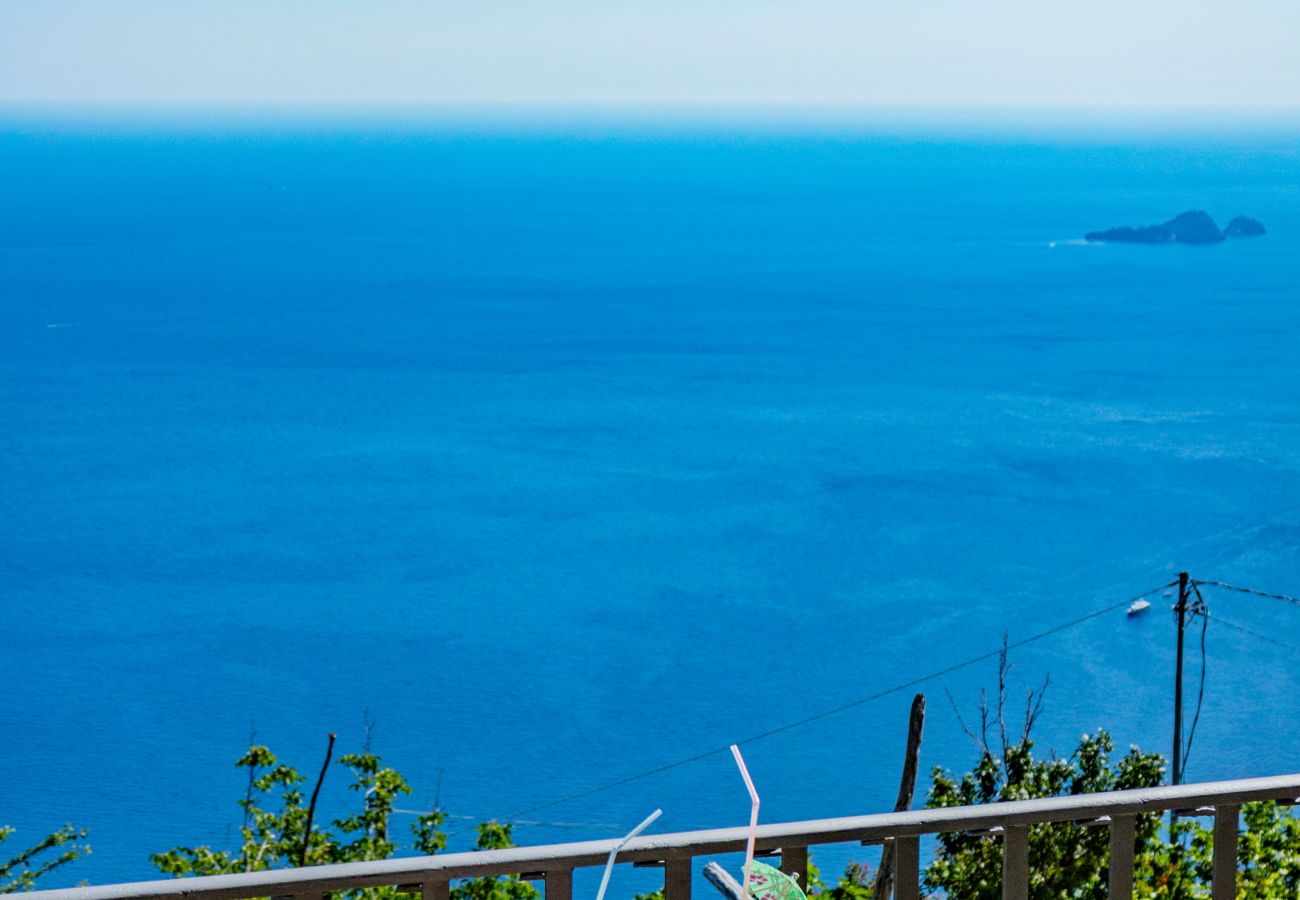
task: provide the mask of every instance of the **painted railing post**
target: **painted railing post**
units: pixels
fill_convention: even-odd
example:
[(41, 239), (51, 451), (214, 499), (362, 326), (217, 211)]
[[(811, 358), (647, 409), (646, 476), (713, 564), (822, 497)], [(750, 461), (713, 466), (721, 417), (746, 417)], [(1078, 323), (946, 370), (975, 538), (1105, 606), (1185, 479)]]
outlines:
[(780, 869), (787, 874), (794, 876), (803, 890), (808, 891), (807, 879), (809, 854), (807, 846), (781, 846), (781, 862)]
[(912, 835), (895, 838), (894, 863), (894, 900), (920, 900), (919, 883), (920, 876), (919, 867), (919, 836)]
[(547, 870), (544, 877), (544, 900), (572, 900), (572, 869), (564, 868), (563, 869)]
[(1215, 810), (1213, 841), (1213, 855), (1212, 896), (1213, 900), (1235, 900), (1236, 896), (1238, 825), (1239, 805), (1219, 805)]
[(665, 900), (690, 900), (691, 896), (692, 868), (692, 857), (666, 859), (664, 867), (664, 892)]
[(1004, 828), (1003, 839), (1003, 877), (1002, 896), (1003, 900), (1028, 900), (1029, 873), (1028, 860), (1028, 827), (1023, 825), (1009, 825)]
[(1110, 825), (1109, 900), (1132, 900), (1134, 871), (1136, 817), (1129, 815), (1113, 817)]
[(421, 900), (449, 900), (450, 885), (448, 880), (427, 880), (421, 883)]

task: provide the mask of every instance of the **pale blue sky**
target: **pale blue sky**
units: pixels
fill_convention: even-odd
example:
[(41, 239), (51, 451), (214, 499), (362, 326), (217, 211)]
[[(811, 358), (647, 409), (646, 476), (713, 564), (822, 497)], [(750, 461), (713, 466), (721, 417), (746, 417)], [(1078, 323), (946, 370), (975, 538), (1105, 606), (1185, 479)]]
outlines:
[(893, 104), (1294, 106), (1300, 103), (1300, 0), (832, 0), (645, 0), (635, 3), (618, 0), (467, 0), (460, 2), (297, 0), (1, 0), (0, 5), (0, 101), (619, 103)]

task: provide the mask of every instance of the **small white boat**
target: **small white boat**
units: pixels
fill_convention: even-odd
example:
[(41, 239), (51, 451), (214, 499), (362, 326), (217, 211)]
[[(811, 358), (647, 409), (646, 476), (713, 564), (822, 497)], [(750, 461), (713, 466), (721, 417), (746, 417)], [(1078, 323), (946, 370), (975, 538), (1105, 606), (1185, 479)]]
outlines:
[(1130, 617), (1138, 615), (1146, 611), (1151, 607), (1151, 603), (1145, 599), (1139, 599), (1129, 606), (1126, 613)]
[(1174, 595), (1173, 589), (1165, 589), (1162, 593), (1162, 597), (1168, 598)]

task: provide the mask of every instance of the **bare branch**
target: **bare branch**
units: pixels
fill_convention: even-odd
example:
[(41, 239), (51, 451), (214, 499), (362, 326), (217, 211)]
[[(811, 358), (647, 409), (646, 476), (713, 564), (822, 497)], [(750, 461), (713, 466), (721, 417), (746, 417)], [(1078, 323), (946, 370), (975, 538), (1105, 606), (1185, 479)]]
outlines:
[(1005, 716), (1005, 705), (1007, 680), (1012, 667), (1009, 663), (1008, 634), (1004, 631), (1001, 648), (999, 652), (998, 663), (997, 710), (997, 720), (1002, 750), (1002, 759), (1007, 759), (1009, 748)]
[(990, 712), (986, 690), (981, 688), (980, 714), (982, 746), (985, 753), (991, 753), (988, 740), (988, 733), (990, 721)]
[(371, 752), (371, 746), (373, 731), (378, 723), (370, 717), (368, 708), (363, 710), (363, 718), (365, 738), (364, 741), (364, 753), (369, 756)]
[[(256, 766), (250, 766), (245, 801), (243, 821), (243, 828), (248, 829), (250, 821), (250, 812), (254, 791), (256, 772)], [(254, 722), (250, 722), (250, 732), (248, 741), (250, 750), (255, 745), (257, 732)]]
[[(925, 694), (916, 694), (911, 705), (903, 770), (894, 812), (902, 812), (910, 808), (914, 794), (925, 715)], [(891, 895), (893, 888), (896, 846), (888, 842), (883, 849), (872, 891), (872, 897), (887, 900)]]
[(1041, 688), (1035, 692), (1032, 688), (1026, 691), (1026, 709), (1023, 729), (1021, 738), (1021, 742), (1027, 741), (1033, 728), (1041, 714), (1045, 695), (1050, 685), (1051, 673), (1047, 673)]
[(951, 691), (945, 688), (945, 693), (951, 706), (955, 716), (964, 734), (969, 737), (976, 746), (982, 752), (986, 752), (987, 748), (985, 744), (977, 734), (968, 726), (960, 712)]
[(328, 736), (327, 750), (309, 805), (303, 837), (303, 841), (299, 857), (299, 866), (305, 866), (310, 842), (313, 821), (319, 794), (327, 772), (336, 738), (336, 734), (331, 732)]

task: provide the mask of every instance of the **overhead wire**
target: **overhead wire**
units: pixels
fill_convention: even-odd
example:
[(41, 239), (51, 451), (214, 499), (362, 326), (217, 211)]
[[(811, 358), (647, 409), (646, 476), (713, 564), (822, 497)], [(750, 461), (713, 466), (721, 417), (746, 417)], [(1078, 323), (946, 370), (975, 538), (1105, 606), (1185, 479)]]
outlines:
[(1219, 581), (1192, 580), (1192, 585), (1212, 586), (1251, 595), (1283, 601), (1300, 607), (1300, 598), (1284, 594), (1267, 592), (1252, 588), (1238, 586)]
[(1189, 731), (1178, 775), (1181, 782), (1185, 773), (1193, 739), (1202, 709), (1205, 688), (1206, 668), (1206, 630), (1209, 622), (1212, 618), (1217, 622), (1238, 631), (1300, 653), (1300, 649), (1259, 632), (1210, 614), (1205, 599), (1200, 590), (1201, 586), (1212, 586), (1248, 595), (1278, 600), (1300, 606), (1300, 599), (1289, 595), (1264, 591), (1258, 589), (1234, 585), (1219, 581), (1190, 579), (1190, 584), (1199, 602), (1191, 612), (1202, 617), (1202, 626), (1200, 639), (1201, 661), (1200, 683), (1196, 709)]
[[(1129, 605), (1151, 593), (1177, 585), (1175, 580), (1095, 610), (1032, 635), (962, 661), (831, 708), (683, 758), (556, 799), (534, 805), (506, 817), (504, 821), (512, 821), (535, 812), (581, 799), (730, 751), (731, 744), (746, 745), (847, 711), (994, 658), (1006, 651), (1023, 647), (1078, 626)], [(447, 833), (449, 837), (472, 830), (467, 828)]]
[(1300, 646), (1284, 642), (1264, 633), (1225, 619), (1220, 616), (1207, 614), (1207, 618), (1227, 627), (1247, 635), (1251, 636), (1292, 652), (1300, 656)]
[(1201, 661), (1200, 683), (1196, 709), (1186, 741), (1178, 774), (1179, 781), (1183, 780), (1193, 740), (1203, 705), (1207, 664), (1206, 647), (1206, 633), (1208, 622), (1212, 619), (1230, 628), (1295, 652), (1300, 653), (1300, 649), (1270, 636), (1210, 614), (1204, 597), (1200, 590), (1201, 586), (1216, 587), (1248, 595), (1278, 600), (1300, 607), (1300, 598), (1289, 595), (1229, 584), (1223, 581), (1190, 579), (1189, 583), (1196, 595), (1198, 602), (1190, 611), (1193, 616), (1199, 615), (1203, 619), (1200, 639)]
[[(560, 829), (575, 828), (603, 828), (616, 829), (622, 827), (624, 823), (600, 821), (559, 821), (521, 820), (515, 819), (513, 824)], [(488, 821), (490, 817), (448, 813), (436, 807), (432, 809), (414, 809), (393, 807), (392, 812), (397, 814), (421, 816), (428, 815), (432, 812), (439, 812), (445, 820), (457, 820), (479, 822)]]

